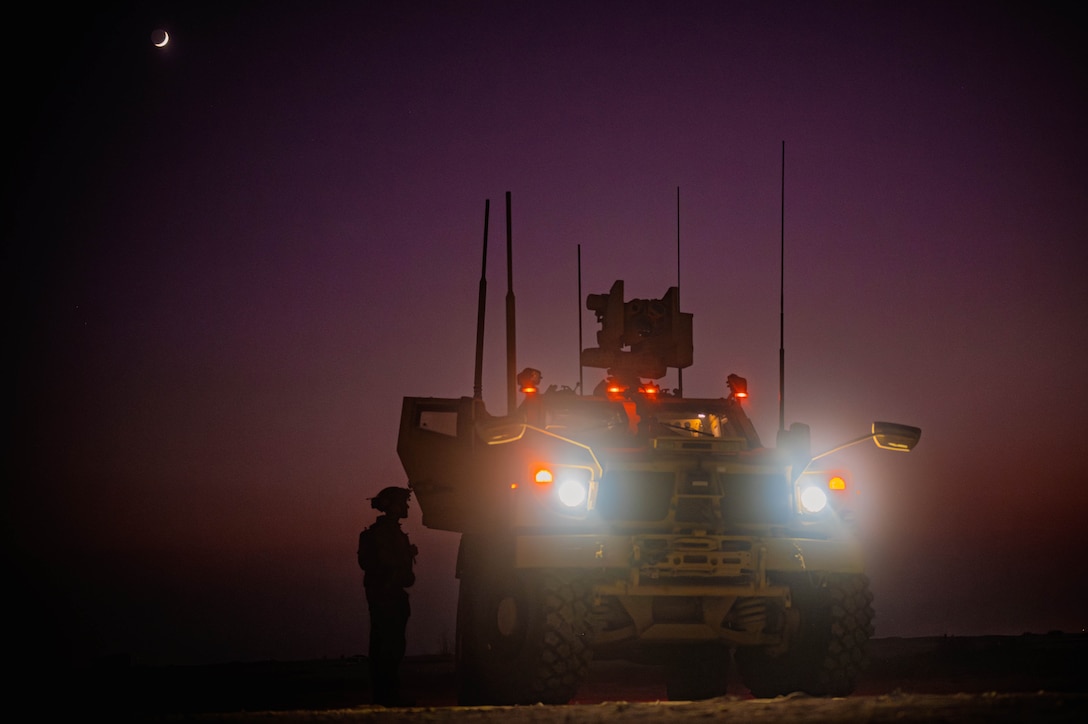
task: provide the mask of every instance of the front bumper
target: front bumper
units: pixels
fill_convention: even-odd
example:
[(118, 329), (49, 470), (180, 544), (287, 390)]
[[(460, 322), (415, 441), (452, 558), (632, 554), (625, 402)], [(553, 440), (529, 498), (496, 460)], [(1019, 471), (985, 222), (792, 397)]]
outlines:
[(849, 539), (723, 535), (650, 535), (525, 535), (515, 538), (515, 567), (560, 569), (585, 577), (598, 607), (611, 612), (608, 624), (595, 634), (595, 646), (641, 644), (666, 646), (715, 641), (734, 646), (782, 646), (795, 623), (788, 575), (810, 572), (862, 573), (862, 559), (856, 543)]
[(515, 568), (575, 569), (590, 574), (597, 592), (618, 595), (699, 595), (704, 589), (707, 595), (765, 596), (773, 594), (767, 573), (800, 573), (808, 571), (863, 572), (863, 562), (857, 542), (847, 539), (722, 535), (671, 535), (667, 534), (609, 535), (564, 534), (560, 535), (520, 535), (515, 538)]

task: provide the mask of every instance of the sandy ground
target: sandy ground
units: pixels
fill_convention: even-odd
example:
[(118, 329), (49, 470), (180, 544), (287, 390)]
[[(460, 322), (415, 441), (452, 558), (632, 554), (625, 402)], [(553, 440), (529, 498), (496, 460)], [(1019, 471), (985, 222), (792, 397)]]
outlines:
[(1088, 715), (1088, 635), (1054, 634), (1042, 636), (960, 638), (880, 639), (870, 642), (871, 664), (852, 697), (824, 700), (798, 695), (769, 700), (752, 699), (740, 682), (730, 679), (728, 696), (700, 702), (668, 702), (660, 668), (617, 662), (597, 662), (575, 701), (566, 706), (456, 707), (452, 660), (441, 657), (417, 658), (405, 663), (405, 688), (416, 704), (412, 708), (390, 709), (370, 705), (365, 659), (355, 658), (309, 662), (265, 662), (199, 667), (134, 667), (115, 661), (81, 674), (88, 687), (85, 710), (119, 714), (130, 720), (156, 722), (429, 722), (451, 720), (462, 722), (546, 722), (550, 723), (714, 721), (763, 722), (1085, 722)]
[(308, 722), (373, 722), (383, 724), (449, 721), (495, 724), (502, 722), (542, 724), (592, 724), (676, 722), (786, 722), (808, 724), (903, 722), (934, 722), (994, 724), (1030, 722), (1073, 722), (1083, 724), (1088, 713), (1088, 696), (1040, 694), (1034, 695), (1000, 694), (978, 695), (903, 695), (876, 697), (852, 697), (841, 699), (805, 699), (739, 700), (717, 699), (700, 702), (608, 703), (592, 705), (474, 708), (423, 708), (392, 710), (366, 707), (320, 712), (277, 712), (201, 715), (157, 720), (162, 721), (246, 722), (257, 721), (284, 724)]

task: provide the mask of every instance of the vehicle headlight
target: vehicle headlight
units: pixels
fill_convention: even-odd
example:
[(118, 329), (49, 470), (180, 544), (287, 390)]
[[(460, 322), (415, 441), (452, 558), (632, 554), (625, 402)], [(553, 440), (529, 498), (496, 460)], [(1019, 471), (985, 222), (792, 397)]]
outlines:
[(566, 478), (560, 482), (556, 490), (556, 494), (560, 502), (564, 505), (572, 508), (580, 506), (586, 501), (588, 490), (585, 482), (581, 480), (573, 478)]
[(825, 491), (821, 487), (814, 485), (810, 485), (803, 488), (800, 493), (800, 501), (802, 509), (808, 513), (818, 513), (824, 510), (828, 504), (828, 497)]

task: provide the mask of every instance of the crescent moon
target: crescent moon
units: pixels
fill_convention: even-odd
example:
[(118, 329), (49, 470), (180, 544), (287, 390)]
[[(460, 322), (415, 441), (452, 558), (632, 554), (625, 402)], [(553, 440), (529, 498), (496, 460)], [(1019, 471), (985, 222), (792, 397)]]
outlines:
[(169, 36), (167, 30), (157, 30), (152, 33), (152, 41), (155, 46), (160, 48), (166, 46), (169, 41)]

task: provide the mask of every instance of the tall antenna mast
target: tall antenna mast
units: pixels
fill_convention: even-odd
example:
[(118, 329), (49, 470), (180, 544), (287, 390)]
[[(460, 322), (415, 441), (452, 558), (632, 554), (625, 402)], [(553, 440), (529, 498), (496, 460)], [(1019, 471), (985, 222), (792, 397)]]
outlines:
[[(680, 188), (678, 185), (676, 194), (677, 214), (677, 293), (676, 298), (677, 312), (679, 312), (680, 306)], [(678, 366), (678, 393), (681, 398), (683, 397), (683, 368)]]
[(783, 139), (782, 145), (781, 180), (780, 240), (780, 337), (779, 360), (779, 432), (785, 432), (785, 363), (784, 340), (784, 220), (785, 178), (785, 142)]
[(581, 245), (577, 244), (577, 272), (578, 298), (577, 302), (578, 316), (578, 333), (579, 337), (578, 342), (579, 378), (578, 388), (580, 396), (584, 394), (583, 369), (581, 358), (581, 353), (583, 341), (582, 300), (581, 254)]
[(484, 333), (486, 290), (486, 271), (488, 236), (489, 214), (489, 199), (485, 199), (485, 211), (483, 241), (483, 257), (481, 275), (479, 284), (475, 366), (474, 387), (474, 398), (482, 400), (482, 368)]
[(507, 190), (506, 195), (507, 266), (507, 275), (508, 289), (506, 297), (507, 371), (508, 403), (507, 414), (512, 414), (516, 408), (516, 339), (515, 316), (515, 298), (513, 290), (511, 195)]

